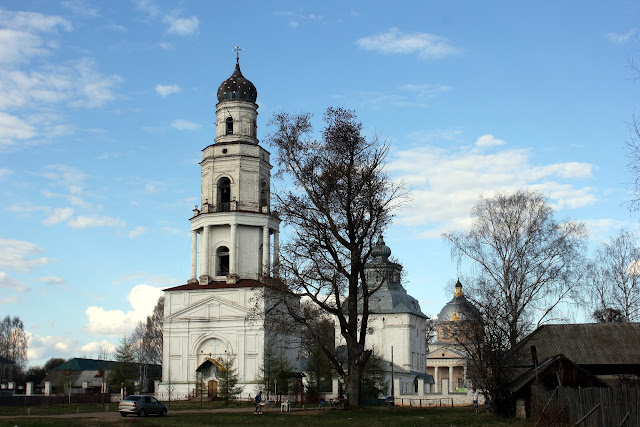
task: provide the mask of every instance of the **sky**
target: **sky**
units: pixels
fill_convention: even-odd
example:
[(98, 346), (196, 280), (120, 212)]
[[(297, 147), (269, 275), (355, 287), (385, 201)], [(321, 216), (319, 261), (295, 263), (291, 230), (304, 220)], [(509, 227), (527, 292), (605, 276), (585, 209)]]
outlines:
[[(83, 0), (0, 1), (0, 316), (20, 316), (29, 335), (29, 365), (40, 365), (51, 357), (96, 357), (101, 346), (112, 347), (150, 313), (163, 289), (186, 283), (190, 272), (190, 219), (194, 205), (199, 204), (201, 150), (214, 141), (216, 88), (234, 72), (236, 46), (241, 46), (240, 62), (243, 73), (258, 88), (258, 136), (266, 146), (269, 119), (275, 112), (311, 112), (320, 126), (323, 111), (331, 105), (354, 109), (370, 137), (377, 135), (390, 145), (388, 168), (394, 179), (404, 182), (412, 200), (385, 234), (385, 241), (406, 271), (406, 290), (420, 301), (423, 312), (434, 316), (453, 295), (449, 284), (463, 273), (440, 236), (445, 231), (464, 230), (470, 225), (469, 208), (482, 196), (523, 187), (543, 192), (557, 211), (557, 219), (571, 218), (587, 223), (593, 247), (623, 227), (636, 231), (638, 216), (625, 206), (630, 197), (625, 143), (640, 91), (628, 66), (630, 60), (640, 61), (640, 2), (612, 0), (608, 2), (562, 1), (515, 2), (509, 1), (248, 1), (244, 2), (125, 0), (102, 2)], [(274, 192), (288, 184), (275, 182)]]

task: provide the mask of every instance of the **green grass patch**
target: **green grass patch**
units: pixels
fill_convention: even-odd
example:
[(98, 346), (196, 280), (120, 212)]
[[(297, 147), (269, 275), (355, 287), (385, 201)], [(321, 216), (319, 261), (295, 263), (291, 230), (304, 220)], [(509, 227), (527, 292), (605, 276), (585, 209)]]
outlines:
[(248, 412), (196, 411), (170, 411), (167, 417), (154, 417), (140, 418), (129, 416), (125, 418), (118, 417), (107, 420), (72, 418), (31, 418), (10, 420), (0, 420), (0, 426), (63, 426), (67, 427), (91, 425), (96, 426), (130, 425), (191, 427), (195, 425), (254, 426), (329, 426), (334, 427), (338, 425), (375, 427), (380, 426), (444, 426), (468, 426), (472, 427), (491, 426), (516, 426), (529, 427), (533, 425), (529, 422), (513, 418), (505, 419), (484, 413), (476, 414), (472, 408), (397, 408), (376, 407), (345, 410), (326, 410), (319, 413), (307, 413), (303, 412), (283, 413), (273, 410), (261, 416)]

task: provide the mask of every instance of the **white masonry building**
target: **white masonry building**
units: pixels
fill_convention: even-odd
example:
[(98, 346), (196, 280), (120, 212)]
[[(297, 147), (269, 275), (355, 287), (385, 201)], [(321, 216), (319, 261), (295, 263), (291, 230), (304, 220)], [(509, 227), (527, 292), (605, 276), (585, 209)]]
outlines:
[(257, 91), (253, 84), (242, 76), (238, 60), (233, 75), (221, 84), (217, 92), (216, 119), (216, 137), (214, 143), (204, 148), (201, 166), (201, 208), (195, 207), (191, 220), (191, 274), (187, 284), (165, 290), (162, 379), (156, 390), (159, 398), (183, 399), (203, 390), (206, 397), (217, 397), (221, 361), (225, 358), (234, 358), (244, 396), (256, 393), (265, 344), (264, 317), (257, 321), (254, 314), (264, 309), (261, 277), (270, 275), (271, 259), (278, 259), (279, 219), (270, 211), (270, 153), (260, 146), (257, 137)]

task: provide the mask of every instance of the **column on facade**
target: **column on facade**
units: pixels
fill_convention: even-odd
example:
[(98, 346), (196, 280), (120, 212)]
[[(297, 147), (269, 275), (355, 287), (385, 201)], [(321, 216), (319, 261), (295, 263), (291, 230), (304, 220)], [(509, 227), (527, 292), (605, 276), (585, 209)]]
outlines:
[(231, 242), (231, 246), (229, 256), (229, 273), (231, 278), (235, 277), (236, 273), (236, 261), (237, 241), (236, 243), (237, 237), (237, 224), (232, 223), (230, 233)]
[(418, 398), (423, 398), (424, 396), (424, 379), (423, 377), (419, 377), (417, 380), (418, 392), (417, 390), (418, 396)]
[(269, 275), (270, 265), (269, 259), (270, 255), (270, 243), (269, 228), (266, 224), (263, 228), (263, 252), (262, 256), (263, 270), (263, 274)]
[(273, 246), (273, 261), (274, 265), (277, 265), (279, 256), (279, 231), (274, 231)]
[(209, 226), (204, 225), (200, 243), (200, 276), (208, 275), (209, 271)]
[(449, 367), (449, 385), (448, 389), (450, 394), (454, 389), (453, 388), (453, 367), (451, 364)]
[(191, 233), (191, 280), (197, 280), (197, 237), (198, 233), (197, 230), (192, 230)]
[(463, 363), (463, 376), (464, 386), (466, 387), (468, 386), (467, 375), (467, 363)]
[(434, 366), (434, 393), (438, 393), (440, 390), (439, 378), (438, 373), (438, 366)]

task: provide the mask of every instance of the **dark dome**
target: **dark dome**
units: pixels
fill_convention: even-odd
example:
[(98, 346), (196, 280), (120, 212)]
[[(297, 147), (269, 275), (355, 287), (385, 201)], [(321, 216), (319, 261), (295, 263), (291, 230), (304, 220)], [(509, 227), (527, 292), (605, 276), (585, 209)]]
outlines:
[(220, 85), (217, 92), (217, 98), (219, 103), (225, 100), (243, 100), (253, 102), (255, 103), (257, 98), (257, 91), (252, 82), (251, 82), (243, 76), (240, 69), (239, 62), (237, 62), (235, 69), (231, 77), (229, 78)]
[(444, 306), (438, 315), (438, 322), (444, 322), (462, 320), (474, 320), (479, 318), (480, 314), (477, 308), (467, 300), (462, 291), (462, 285), (458, 279), (455, 288), (454, 298)]
[(381, 257), (385, 259), (389, 257), (391, 254), (391, 249), (387, 246), (386, 245), (383, 239), (382, 235), (380, 235), (380, 236), (371, 252), (371, 255), (376, 258), (377, 258)]

